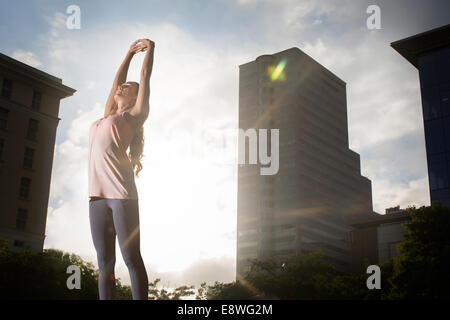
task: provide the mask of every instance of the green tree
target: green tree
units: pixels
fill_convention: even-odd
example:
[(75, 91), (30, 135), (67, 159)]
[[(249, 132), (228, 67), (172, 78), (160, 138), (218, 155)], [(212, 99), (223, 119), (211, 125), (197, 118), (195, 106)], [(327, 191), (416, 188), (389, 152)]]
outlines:
[[(98, 299), (98, 272), (90, 262), (85, 262), (77, 255), (64, 252), (60, 250), (52, 249), (46, 249), (38, 253), (34, 253), (28, 250), (20, 252), (11, 252), (8, 247), (8, 241), (0, 238), (0, 298), (7, 299), (75, 299), (94, 300)], [(67, 273), (67, 268), (71, 265), (76, 265), (80, 267), (81, 277), (81, 289), (73, 289), (71, 290), (67, 288), (67, 278), (71, 275)], [(117, 291), (117, 299), (131, 299), (131, 291), (128, 286), (123, 286), (118, 279)]]
[(369, 290), (366, 285), (369, 274), (345, 274), (332, 277), (317, 277), (318, 282), (317, 287), (321, 289), (319, 295), (321, 299), (345, 300), (376, 300), (387, 299), (391, 290), (391, 286), (389, 280), (393, 272), (393, 265), (392, 261), (390, 261), (380, 265), (381, 273), (381, 289), (375, 289)]
[(210, 286), (203, 282), (198, 290), (197, 299), (217, 300), (224, 299), (235, 299), (239, 300), (252, 299), (312, 300), (319, 299), (346, 299), (371, 300), (386, 299), (390, 291), (390, 284), (388, 280), (393, 272), (393, 263), (389, 262), (381, 265), (381, 290), (369, 290), (366, 284), (369, 274), (344, 274), (337, 272), (335, 268), (323, 262), (323, 255), (320, 251), (308, 254), (294, 254), (282, 257), (271, 256), (262, 260), (252, 259), (250, 271), (246, 274), (242, 280), (229, 283), (221, 283), (216, 281), (214, 285)]
[(230, 299), (241, 300), (247, 300), (260, 299), (261, 297), (256, 294), (249, 285), (244, 281), (242, 282), (238, 280), (230, 283), (222, 283), (217, 281), (211, 286), (206, 285), (206, 282), (202, 282), (200, 287), (197, 291), (196, 299), (201, 300), (226, 300)]
[(450, 298), (450, 292), (448, 287), (450, 282), (450, 208), (437, 201), (433, 201), (432, 205), (427, 207), (423, 206), (418, 209), (414, 206), (406, 208), (411, 217), (410, 221), (404, 224), (407, 231), (405, 235), (405, 239), (399, 246), (400, 257), (394, 260), (394, 272), (390, 281), (392, 285), (392, 291), (390, 297), (394, 299), (413, 299)]
[(251, 267), (245, 278), (260, 294), (261, 296), (272, 299), (281, 299), (285, 300), (294, 299), (321, 299), (320, 295), (322, 291), (321, 285), (324, 281), (328, 281), (338, 274), (334, 267), (321, 261), (322, 253), (317, 252), (306, 254), (294, 254), (281, 258), (273, 255), (261, 260), (253, 259)]
[(170, 292), (163, 288), (159, 289), (157, 288), (157, 284), (160, 280), (160, 278), (156, 278), (154, 282), (149, 282), (149, 300), (179, 300), (183, 297), (189, 296), (195, 294), (193, 285), (189, 286), (181, 286), (176, 288), (171, 292)]

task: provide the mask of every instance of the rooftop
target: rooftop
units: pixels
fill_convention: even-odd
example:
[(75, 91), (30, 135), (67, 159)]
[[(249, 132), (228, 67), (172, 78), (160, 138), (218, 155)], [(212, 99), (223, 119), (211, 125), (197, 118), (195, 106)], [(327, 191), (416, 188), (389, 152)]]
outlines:
[(60, 93), (60, 97), (63, 98), (73, 95), (76, 91), (76, 90), (67, 86), (62, 83), (62, 79), (58, 78), (40, 70), (19, 61), (1, 53), (0, 54), (0, 67), (2, 67), (11, 70), (15, 73), (28, 78), (32, 80), (40, 82), (55, 89)]
[(410, 216), (409, 212), (403, 209), (399, 210), (394, 212), (392, 212), (385, 214), (374, 214), (370, 216), (364, 216), (360, 218), (356, 218), (350, 222), (351, 226), (358, 228), (360, 227), (375, 226), (387, 223), (401, 222), (409, 220)]
[(444, 26), (427, 31), (401, 40), (396, 41), (391, 43), (391, 47), (392, 47), (398, 52), (407, 60), (417, 68), (418, 68), (418, 56), (423, 53), (430, 51), (439, 49), (445, 47), (450, 46), (450, 24)]

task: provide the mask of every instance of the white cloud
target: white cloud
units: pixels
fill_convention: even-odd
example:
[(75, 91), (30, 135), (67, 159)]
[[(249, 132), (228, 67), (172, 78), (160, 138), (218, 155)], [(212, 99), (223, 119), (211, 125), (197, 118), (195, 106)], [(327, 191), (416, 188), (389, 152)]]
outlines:
[[(428, 185), (417, 186), (427, 174), (423, 133), (423, 123), (418, 72), (407, 63), (390, 47), (390, 43), (382, 33), (375, 33), (363, 29), (349, 32), (348, 38), (353, 40), (325, 38), (319, 38), (311, 42), (305, 41), (300, 48), (347, 83), (347, 109), (349, 129), (349, 144), (351, 149), (361, 154), (361, 174), (372, 180), (372, 189), (374, 210), (383, 214), (385, 207), (395, 206), (389, 200), (402, 202), (402, 204), (429, 203)], [(381, 174), (385, 172), (401, 172), (403, 177), (422, 177), (408, 182), (398, 180), (401, 176), (392, 174), (390, 178)], [(406, 148), (400, 145), (402, 138), (414, 134), (414, 138)], [(395, 161), (401, 153), (403, 162)], [(375, 148), (378, 152), (368, 152)]]
[[(158, 25), (135, 24), (114, 29), (104, 27), (82, 35), (70, 33), (61, 25), (52, 25), (58, 32), (51, 32), (50, 37), (42, 37), (49, 48), (49, 70), (63, 79), (73, 79), (71, 85), (77, 89), (81, 87), (74, 97), (64, 100), (61, 110), (62, 125), (69, 127), (65, 132), (59, 129), (60, 143), (56, 145), (51, 191), (52, 210), (48, 218), (46, 247), (56, 247), (79, 254), (83, 257), (95, 257), (88, 220), (87, 191), (87, 168), (88, 128), (91, 122), (103, 115), (103, 103), (97, 102), (108, 93), (114, 74), (131, 42), (151, 33), (157, 45), (151, 84), (151, 109), (149, 118), (145, 125), (146, 144), (144, 151), (143, 170), (136, 181), (140, 197), (141, 245), (144, 260), (150, 268), (165, 272), (173, 278), (201, 258), (214, 259), (221, 256), (235, 257), (235, 240), (229, 237), (235, 228), (236, 208), (235, 168), (228, 165), (215, 165), (211, 155), (200, 153), (203, 148), (202, 132), (212, 128), (232, 128), (237, 119), (237, 65), (245, 61), (244, 50), (236, 53), (230, 49), (221, 52), (199, 41), (190, 34), (174, 25), (163, 23)], [(128, 80), (139, 80), (140, 65), (143, 58), (142, 54), (136, 56), (130, 67)], [(117, 264), (118, 276), (128, 282), (129, 276), (117, 249)], [(227, 282), (234, 280), (234, 266), (230, 266)], [(224, 272), (212, 266), (211, 274)], [(108, 55), (100, 49), (108, 46)]]
[[(169, 281), (198, 281), (203, 272), (208, 279), (224, 274), (223, 281), (232, 281), (234, 277), (236, 198), (236, 173), (234, 167), (213, 165), (211, 157), (202, 158), (198, 151), (202, 149), (201, 132), (211, 128), (233, 128), (237, 123), (238, 66), (265, 53), (274, 53), (296, 45), (347, 82), (350, 148), (361, 153), (362, 173), (372, 180), (374, 208), (383, 214), (385, 207), (425, 202), (427, 198), (423, 161), (408, 157), (410, 165), (406, 166), (389, 152), (380, 152), (378, 157), (366, 158), (366, 149), (388, 143), (395, 150), (401, 138), (421, 129), (420, 100), (416, 71), (403, 64), (382, 33), (372, 33), (364, 28), (364, 10), (361, 14), (361, 26), (336, 35), (317, 33), (330, 21), (336, 23), (351, 16), (354, 24), (360, 17), (353, 6), (329, 1), (318, 3), (307, 1), (296, 7), (297, 1), (275, 1), (259, 7), (255, 13), (261, 16), (267, 27), (261, 33), (266, 41), (231, 44), (217, 48), (202, 42), (184, 29), (169, 23), (150, 25), (140, 23), (114, 26), (100, 26), (88, 31), (72, 32), (65, 27), (65, 15), (57, 14), (49, 20), (51, 31), (40, 39), (47, 47), (48, 71), (62, 78), (79, 90), (74, 97), (63, 101), (61, 112), (62, 124), (58, 132), (60, 142), (56, 147), (51, 192), (52, 207), (49, 211), (46, 246), (53, 246), (89, 257), (95, 256), (89, 233), (87, 198), (87, 127), (93, 120), (103, 115), (103, 105), (116, 70), (128, 47), (135, 39), (150, 35), (156, 43), (155, 59), (151, 83), (150, 116), (145, 126), (146, 141), (141, 178), (136, 180), (140, 196), (141, 237), (143, 257), (149, 268), (149, 275), (164, 274)], [(130, 67), (129, 80), (138, 80), (142, 54), (135, 57)], [(400, 181), (385, 174), (399, 169), (410, 181)], [(129, 279), (118, 251), (119, 278)], [(256, 0), (237, 0), (241, 6), (256, 6)], [(414, 140), (413, 144), (416, 155), (423, 141)], [(207, 262), (215, 259), (221, 262)]]
[(94, 81), (90, 80), (86, 80), (85, 83), (86, 88), (89, 89), (89, 90), (94, 88), (96, 84)]
[(365, 18), (366, 14), (365, 10), (364, 3), (355, 3), (355, 1), (347, 0), (336, 1), (330, 0), (304, 0), (300, 1), (296, 0), (235, 0), (238, 6), (251, 11), (254, 16), (258, 16), (258, 20), (262, 21), (261, 25), (268, 27), (260, 32), (266, 39), (272, 43), (287, 41), (293, 38), (299, 39), (309, 37), (309, 33), (315, 33), (313, 27), (320, 25), (323, 19), (332, 24), (345, 25), (348, 21), (354, 22), (356, 17), (361, 16), (361, 26), (365, 25)]
[(414, 205), (417, 207), (429, 205), (428, 188), (428, 177), (424, 177), (416, 180), (411, 180), (406, 183), (401, 183), (393, 181), (389, 179), (377, 179), (372, 182), (372, 187), (376, 202), (378, 206), (377, 211), (374, 207), (374, 210), (379, 213), (384, 214), (386, 208), (392, 207), (400, 205), (400, 208), (405, 208), (410, 205)]
[(42, 64), (37, 55), (32, 52), (19, 49), (15, 50), (12, 54), (12, 58), (13, 58), (24, 63), (36, 68), (41, 66)]
[(313, 25), (318, 25), (322, 24), (323, 21), (320, 19), (315, 19), (313, 23)]

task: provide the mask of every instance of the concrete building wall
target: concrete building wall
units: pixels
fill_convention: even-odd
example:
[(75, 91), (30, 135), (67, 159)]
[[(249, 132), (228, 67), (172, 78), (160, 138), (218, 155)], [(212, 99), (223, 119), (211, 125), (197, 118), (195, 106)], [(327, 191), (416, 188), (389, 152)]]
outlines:
[(399, 256), (398, 245), (404, 240), (404, 236), (407, 231), (402, 225), (410, 219), (408, 211), (397, 206), (398, 207), (387, 208), (385, 215), (377, 214), (371, 215), (357, 219), (351, 224), (352, 228), (349, 235), (352, 252), (352, 271), (359, 273), (366, 272), (367, 265), (379, 265)]
[(406, 231), (401, 222), (392, 222), (394, 223), (383, 224), (378, 226), (377, 230), (378, 252), (378, 263), (382, 263), (386, 262), (395, 257), (399, 257), (398, 246), (403, 240)]
[[(59, 120), (58, 116), (60, 99), (73, 94), (76, 91), (63, 85), (61, 80), (0, 54), (0, 110), (2, 125), (0, 129), (0, 141), (2, 145), (2, 156), (0, 162), (0, 203), (1, 207), (0, 222), (0, 237), (8, 239), (11, 250), (21, 250), (27, 248), (33, 251), (42, 251), (45, 236), (45, 232), (56, 132)], [(10, 94), (5, 95), (4, 82), (13, 83), (9, 90)], [(33, 104), (33, 97), (38, 92), (40, 96), (40, 103)]]

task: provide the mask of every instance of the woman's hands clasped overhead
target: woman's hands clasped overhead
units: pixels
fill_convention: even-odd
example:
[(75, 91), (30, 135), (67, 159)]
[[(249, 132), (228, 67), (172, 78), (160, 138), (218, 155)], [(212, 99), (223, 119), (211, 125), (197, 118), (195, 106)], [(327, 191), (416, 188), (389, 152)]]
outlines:
[(133, 55), (139, 52), (143, 52), (154, 48), (155, 46), (155, 42), (151, 40), (147, 39), (139, 39), (134, 42), (131, 45), (129, 49), (129, 53)]

